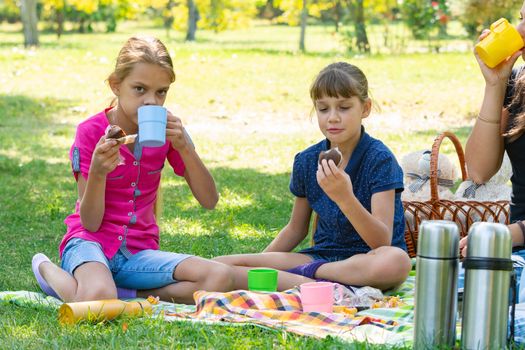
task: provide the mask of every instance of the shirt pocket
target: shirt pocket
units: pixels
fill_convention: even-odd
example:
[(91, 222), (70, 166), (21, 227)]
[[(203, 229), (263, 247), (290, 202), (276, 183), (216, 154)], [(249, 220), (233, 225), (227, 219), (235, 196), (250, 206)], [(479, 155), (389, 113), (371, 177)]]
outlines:
[(118, 165), (115, 170), (109, 173), (106, 177), (106, 182), (109, 187), (122, 187), (126, 185), (130, 186), (129, 185), (129, 181), (126, 178), (126, 166), (124, 165)]
[(160, 181), (161, 174), (164, 167), (164, 163), (158, 168), (148, 169), (144, 169), (144, 173), (143, 180), (148, 183), (150, 183)]

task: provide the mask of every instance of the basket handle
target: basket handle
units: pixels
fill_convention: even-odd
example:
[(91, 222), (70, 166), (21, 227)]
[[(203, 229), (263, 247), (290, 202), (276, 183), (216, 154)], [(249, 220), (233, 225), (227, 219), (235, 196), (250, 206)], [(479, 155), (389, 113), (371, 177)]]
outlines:
[(435, 202), (439, 200), (438, 189), (438, 167), (439, 149), (444, 138), (446, 137), (452, 141), (455, 147), (456, 152), (458, 156), (459, 161), (462, 175), (462, 179), (464, 182), (467, 178), (467, 173), (465, 163), (465, 158), (463, 149), (461, 143), (454, 133), (449, 131), (445, 131), (436, 137), (433, 144), (431, 153), (430, 162), (430, 176), (431, 202)]

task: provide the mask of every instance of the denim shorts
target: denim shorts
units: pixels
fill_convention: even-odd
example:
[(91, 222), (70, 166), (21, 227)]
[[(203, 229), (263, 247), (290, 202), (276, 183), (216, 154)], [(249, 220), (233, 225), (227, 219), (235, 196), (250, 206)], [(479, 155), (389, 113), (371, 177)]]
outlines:
[(111, 272), (116, 286), (125, 288), (141, 290), (159, 288), (177, 282), (172, 276), (178, 264), (193, 255), (175, 253), (149, 249), (141, 251), (128, 257), (127, 257), (119, 250), (112, 259), (107, 259), (99, 243), (78, 238), (71, 238), (64, 249), (61, 264), (62, 268), (72, 274), (73, 274), (76, 268), (85, 263), (90, 262), (98, 262), (104, 264)]

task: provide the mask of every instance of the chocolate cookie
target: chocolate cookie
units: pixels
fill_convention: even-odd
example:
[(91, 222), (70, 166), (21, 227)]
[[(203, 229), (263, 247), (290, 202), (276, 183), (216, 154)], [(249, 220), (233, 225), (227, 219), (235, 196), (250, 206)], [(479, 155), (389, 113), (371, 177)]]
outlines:
[(109, 129), (106, 134), (106, 139), (119, 139), (126, 136), (126, 133), (117, 125), (111, 125)]
[(338, 167), (341, 163), (343, 158), (342, 159), (342, 154), (336, 146), (335, 148), (325, 151), (320, 152), (319, 157), (319, 164), (324, 159), (328, 160), (332, 160)]

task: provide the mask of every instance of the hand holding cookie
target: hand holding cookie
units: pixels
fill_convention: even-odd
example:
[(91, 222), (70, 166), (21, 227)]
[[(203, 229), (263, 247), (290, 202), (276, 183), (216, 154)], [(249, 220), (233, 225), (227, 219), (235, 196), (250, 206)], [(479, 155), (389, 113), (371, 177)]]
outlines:
[(330, 150), (321, 152), (319, 156), (318, 170), (316, 174), (317, 182), (322, 189), (334, 202), (339, 203), (349, 196), (353, 194), (353, 186), (349, 175), (344, 170), (340, 168), (343, 162), (342, 153), (336, 148)]
[(92, 157), (89, 173), (94, 175), (103, 176), (105, 177), (108, 173), (112, 171), (119, 165), (121, 161), (120, 154), (118, 143), (115, 139), (106, 139), (106, 136), (102, 136), (98, 142), (93, 152)]
[(135, 142), (135, 140), (137, 136), (137, 134), (127, 135), (126, 134), (118, 125), (111, 125), (106, 128), (106, 134), (105, 136), (106, 140), (112, 139), (116, 140), (118, 144), (129, 144)]

